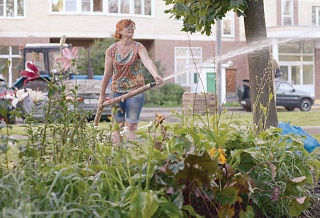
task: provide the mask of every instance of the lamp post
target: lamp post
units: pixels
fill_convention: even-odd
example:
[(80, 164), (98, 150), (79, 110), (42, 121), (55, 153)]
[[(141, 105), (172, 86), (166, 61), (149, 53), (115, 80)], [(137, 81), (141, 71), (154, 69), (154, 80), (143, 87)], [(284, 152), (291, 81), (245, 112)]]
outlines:
[(222, 107), (222, 98), (221, 85), (222, 81), (221, 80), (221, 49), (222, 45), (221, 38), (222, 33), (221, 26), (221, 20), (217, 20), (216, 24), (216, 44), (215, 59), (216, 77), (216, 83), (217, 103), (219, 111), (221, 111)]

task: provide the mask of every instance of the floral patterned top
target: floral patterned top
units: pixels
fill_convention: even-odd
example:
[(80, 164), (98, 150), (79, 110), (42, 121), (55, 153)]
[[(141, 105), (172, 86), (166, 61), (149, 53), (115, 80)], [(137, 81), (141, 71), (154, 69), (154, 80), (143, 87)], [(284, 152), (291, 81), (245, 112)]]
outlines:
[(126, 93), (141, 87), (145, 85), (144, 77), (143, 77), (141, 65), (141, 60), (138, 52), (142, 49), (146, 48), (139, 42), (134, 41), (133, 45), (130, 51), (123, 58), (118, 51), (118, 43), (112, 44), (105, 52), (108, 56), (112, 58), (113, 62), (113, 74), (112, 78), (111, 89), (113, 92)]

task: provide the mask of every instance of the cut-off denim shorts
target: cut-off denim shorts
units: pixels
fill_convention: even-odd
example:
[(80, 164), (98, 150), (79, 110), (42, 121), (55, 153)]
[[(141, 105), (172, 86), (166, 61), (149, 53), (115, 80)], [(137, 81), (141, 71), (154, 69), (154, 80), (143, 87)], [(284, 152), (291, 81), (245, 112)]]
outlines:
[[(134, 124), (138, 124), (140, 118), (140, 114), (143, 106), (144, 104), (144, 100), (145, 96), (144, 93), (142, 93), (127, 99), (123, 102), (119, 102), (119, 103), (114, 105), (113, 108), (115, 108), (115, 110), (113, 110), (115, 114), (113, 117), (115, 118), (116, 122), (123, 122), (123, 121)], [(120, 96), (124, 94), (123, 93), (113, 92), (111, 95), (112, 99)]]

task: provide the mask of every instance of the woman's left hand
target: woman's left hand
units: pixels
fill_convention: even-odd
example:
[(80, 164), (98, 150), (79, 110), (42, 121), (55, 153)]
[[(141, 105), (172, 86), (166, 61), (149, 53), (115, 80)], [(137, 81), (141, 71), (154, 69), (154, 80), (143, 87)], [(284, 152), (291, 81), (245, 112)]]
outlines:
[(162, 84), (163, 82), (163, 80), (161, 76), (160, 75), (156, 75), (155, 74), (154, 79), (156, 83), (157, 86), (158, 84), (158, 86)]

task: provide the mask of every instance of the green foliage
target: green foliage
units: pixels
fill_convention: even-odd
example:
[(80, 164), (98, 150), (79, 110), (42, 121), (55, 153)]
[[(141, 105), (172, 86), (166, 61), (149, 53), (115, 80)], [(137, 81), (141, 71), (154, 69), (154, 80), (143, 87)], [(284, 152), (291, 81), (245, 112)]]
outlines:
[(165, 13), (169, 13), (176, 19), (183, 19), (183, 26), (182, 31), (190, 32), (192, 33), (197, 32), (201, 32), (202, 34), (211, 35), (211, 29), (217, 20), (221, 20), (225, 15), (228, 11), (232, 10), (238, 14), (238, 16), (243, 16), (244, 12), (247, 8), (247, 0), (204, 0), (200, 1), (174, 0), (162, 0), (168, 5), (172, 5), (172, 8), (166, 10)]
[[(154, 80), (153, 76), (151, 75), (147, 69), (143, 66), (142, 67), (142, 72), (144, 76), (145, 82), (147, 84), (153, 82)], [(160, 76), (163, 76), (166, 69), (165, 69), (163, 65), (161, 65), (161, 62), (158, 62), (156, 61), (154, 62)]]
[[(115, 39), (111, 39), (107, 38), (109, 39), (103, 39), (101, 40), (97, 39), (91, 44), (90, 51), (90, 56), (91, 66), (93, 70), (94, 75), (103, 75), (104, 71), (105, 57), (105, 52), (109, 46), (116, 42), (116, 40)], [(80, 66), (82, 66), (79, 73), (82, 74), (87, 74), (87, 70), (89, 62), (88, 57), (89, 57), (88, 52), (89, 51), (85, 49), (81, 49), (78, 53), (80, 58), (79, 63), (80, 61)]]
[(149, 105), (154, 106), (152, 105), (165, 106), (178, 106), (182, 104), (182, 96), (185, 91), (183, 87), (182, 88), (179, 84), (167, 83), (165, 84), (159, 88), (155, 88), (147, 91), (146, 93), (145, 91), (145, 105)]
[[(115, 128), (112, 121), (107, 128), (93, 128), (93, 124), (87, 122), (88, 114), (74, 109), (76, 102), (67, 97), (76, 97), (77, 86), (68, 93), (63, 83), (51, 83), (49, 87), (49, 101), (45, 111), (44, 123), (38, 123), (27, 116), (25, 127), (27, 140), (18, 142), (9, 140), (8, 133), (1, 136), (0, 155), (1, 161), (0, 170), (0, 205), (2, 217), (165, 217), (242, 217), (251, 218), (261, 215), (268, 217), (289, 217), (298, 216), (309, 207), (318, 198), (312, 195), (313, 185), (319, 178), (320, 161), (313, 155), (305, 151), (302, 140), (294, 136), (279, 134), (280, 129), (272, 128), (256, 134), (248, 124), (244, 129), (244, 124), (230, 121), (227, 125), (219, 123), (221, 114), (208, 114), (209, 119), (205, 123), (200, 115), (186, 116), (185, 112), (174, 114), (181, 122), (172, 127), (166, 126), (163, 115), (157, 115), (155, 120), (145, 129), (137, 132), (138, 140), (134, 142), (127, 141), (125, 135), (122, 144), (113, 145), (110, 136)], [(10, 159), (9, 153), (15, 148), (19, 154)]]

